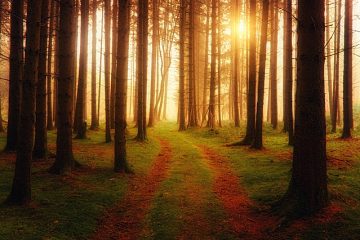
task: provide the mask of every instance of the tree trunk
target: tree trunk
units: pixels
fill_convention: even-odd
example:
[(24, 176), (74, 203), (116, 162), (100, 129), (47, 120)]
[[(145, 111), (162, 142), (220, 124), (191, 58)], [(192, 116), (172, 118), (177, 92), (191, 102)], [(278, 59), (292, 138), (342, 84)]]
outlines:
[(111, 4), (110, 0), (105, 0), (105, 52), (104, 56), (105, 60), (105, 64), (104, 68), (105, 72), (105, 126), (106, 124), (105, 129), (106, 134), (105, 141), (107, 143), (111, 142), (111, 128), (110, 95), (110, 85), (111, 71), (110, 73), (111, 67), (110, 54), (111, 40), (110, 35), (111, 37)]
[(24, 78), (22, 84), (22, 91), (21, 108), (19, 126), (19, 138), (15, 168), (15, 174), (12, 187), (11, 192), (7, 200), (9, 204), (26, 205), (31, 201), (31, 166), (34, 143), (35, 123), (36, 95), (36, 87), (38, 75), (39, 52), (40, 42), (40, 29), (42, 2), (41, 0), (28, 0), (27, 4), (26, 39), (25, 61), (24, 70)]
[(344, 105), (343, 114), (343, 129), (342, 138), (346, 139), (347, 138), (351, 138), (351, 130), (353, 121), (352, 118), (352, 81), (353, 83), (352, 76), (353, 67), (352, 60), (353, 49), (352, 51), (353, 44), (352, 39), (353, 32), (352, 34), (353, 28), (353, 12), (352, 14), (353, 9), (352, 2), (348, 1), (345, 1), (345, 22), (344, 31), (345, 29), (344, 38), (344, 68), (343, 91), (343, 107)]
[(81, 0), (81, 31), (80, 52), (79, 69), (77, 94), (76, 103), (75, 118), (74, 125), (74, 129), (77, 134), (76, 138), (81, 139), (86, 139), (86, 129), (87, 127), (85, 114), (86, 102), (86, 92), (87, 70), (88, 48), (88, 34), (89, 12), (89, 0)]
[(97, 61), (97, 9), (97, 0), (93, 0), (92, 5), (93, 12), (92, 13), (92, 50), (91, 71), (91, 125), (89, 129), (94, 130), (98, 129), (99, 125), (99, 119), (97, 115), (97, 85), (96, 87), (97, 73), (96, 69)]
[(40, 47), (38, 77), (36, 97), (36, 112), (35, 135), (35, 143), (33, 153), (34, 158), (41, 159), (47, 159), (47, 137), (46, 114), (46, 100), (47, 94), (46, 89), (47, 71), (46, 67), (47, 61), (48, 29), (49, 9), (49, 0), (42, 0), (41, 20), (40, 41)]
[(240, 44), (239, 33), (237, 27), (240, 15), (240, 6), (239, 0), (235, 0), (235, 10), (234, 8), (235, 14), (235, 20), (234, 27), (233, 25), (235, 35), (233, 51), (234, 51), (234, 56), (233, 77), (233, 103), (232, 103), (234, 107), (234, 121), (235, 127), (240, 127), (239, 106), (239, 80), (241, 76), (239, 76), (240, 58), (239, 60), (240, 48)]
[(72, 169), (75, 165), (73, 154), (72, 146), (73, 98), (74, 64), (75, 42), (74, 35), (75, 37), (75, 5), (74, 0), (60, 0), (60, 7), (59, 52), (59, 66), (58, 87), (57, 96), (58, 100), (57, 116), (58, 122), (57, 126), (56, 157), (55, 162), (48, 172), (55, 174), (62, 174)]
[[(3, 124), (2, 109), (2, 101), (1, 90), (0, 93), (0, 133), (3, 133), (5, 131), (4, 128)], [(2, 39), (2, 32), (3, 20), (4, 22), (3, 17), (3, 2), (0, 2), (0, 43)], [(0, 44), (0, 56), (2, 53), (2, 47)]]
[(207, 110), (207, 105), (206, 103), (207, 99), (208, 75), (208, 63), (209, 53), (208, 55), (209, 50), (209, 46), (210, 18), (210, 9), (209, 2), (207, 2), (207, 7), (206, 24), (205, 37), (206, 35), (205, 46), (204, 73), (203, 85), (202, 106), (202, 122), (204, 122), (206, 118)]
[(138, 0), (138, 35), (137, 58), (137, 67), (138, 89), (138, 109), (137, 122), (138, 132), (136, 137), (138, 141), (143, 141), (147, 138), (146, 133), (146, 113), (147, 79), (147, 64), (148, 34), (148, 0)]
[(116, 88), (115, 95), (116, 93), (115, 104), (115, 141), (114, 150), (115, 152), (114, 169), (115, 172), (129, 172), (128, 164), (126, 158), (126, 114), (127, 92), (128, 70), (128, 53), (129, 45), (130, 23), (130, 12), (131, 8), (130, 4), (130, 0), (119, 0), (118, 37), (117, 60)]
[(9, 84), (9, 93), (8, 116), (7, 139), (7, 143), (5, 149), (7, 151), (14, 151), (17, 149), (18, 137), (18, 131), (20, 116), (20, 105), (22, 93), (21, 92), (21, 84), (23, 76), (23, 28), (24, 6), (24, 0), (13, 0), (11, 3), (11, 16), (10, 49)]
[(285, 51), (285, 60), (284, 64), (286, 85), (285, 86), (285, 107), (286, 109), (285, 114), (287, 114), (286, 118), (286, 122), (287, 126), (284, 128), (287, 130), (289, 138), (288, 139), (288, 144), (292, 146), (294, 143), (294, 138), (293, 123), (294, 125), (293, 116), (293, 69), (292, 52), (293, 52), (292, 43), (292, 0), (286, 0), (286, 30), (285, 35), (286, 33), (285, 46), (286, 46)]
[(276, 129), (278, 124), (278, 103), (277, 96), (278, 98), (277, 87), (277, 69), (278, 65), (277, 62), (278, 58), (277, 54), (278, 50), (278, 23), (279, 25), (278, 16), (278, 0), (272, 0), (272, 6), (271, 13), (272, 11), (271, 30), (271, 48), (270, 71), (270, 104), (271, 122), (273, 129)]
[(330, 28), (330, 5), (329, 1), (331, 0), (326, 0), (326, 47), (327, 71), (328, 91), (329, 110), (331, 118), (333, 115), (333, 92), (332, 79), (332, 75), (331, 54), (331, 43)]
[(155, 95), (155, 88), (157, 65), (157, 58), (158, 44), (159, 22), (159, 11), (158, 0), (153, 0), (152, 6), (153, 8), (152, 14), (153, 14), (153, 24), (152, 45), (152, 59), (151, 64), (152, 62), (151, 71), (151, 83), (150, 96), (150, 100), (149, 119), (148, 126), (151, 127), (154, 125), (154, 121)]
[(324, 1), (315, 1), (299, 0), (298, 9), (298, 46), (296, 107), (295, 128), (295, 136), (292, 175), (289, 188), (283, 202), (284, 207), (290, 207), (291, 214), (300, 215), (308, 215), (313, 214), (327, 205), (328, 201), (327, 178), (326, 151), (325, 99), (324, 84)]
[(217, 0), (212, 0), (212, 23), (211, 34), (212, 38), (211, 51), (211, 66), (210, 87), (210, 97), (209, 102), (208, 121), (207, 126), (212, 129), (215, 128), (215, 99), (216, 77), (216, 59), (217, 48), (216, 44), (217, 14)]
[(261, 33), (260, 54), (259, 65), (258, 88), (258, 98), (257, 107), (256, 122), (256, 126), (254, 140), (251, 147), (255, 149), (261, 149), (263, 146), (263, 137), (262, 133), (263, 129), (263, 114), (264, 96), (265, 74), (266, 63), (267, 43), (267, 30), (268, 26), (269, 4), (269, 0), (263, 0), (262, 20)]
[(56, 4), (54, 0), (50, 0), (50, 18), (48, 46), (48, 52), (47, 63), (48, 61), (47, 70), (47, 130), (53, 130), (54, 127), (53, 122), (53, 107), (52, 103), (53, 93), (52, 83), (53, 83), (52, 79), (54, 79), (52, 70), (52, 66), (53, 42), (55, 30), (54, 32), (54, 26), (56, 26), (55, 9), (55, 4)]
[(117, 64), (117, 60), (118, 30), (118, 0), (113, 0), (112, 22), (112, 57), (111, 78), (111, 82), (110, 103), (110, 119), (111, 129), (115, 129), (115, 92), (116, 84)]
[[(247, 108), (247, 120), (246, 135), (240, 144), (243, 145), (251, 145), (254, 139), (255, 129), (255, 112), (256, 90), (256, 33), (256, 27), (251, 27), (249, 31), (250, 31), (250, 36), (249, 43), (250, 47), (249, 52), (249, 76), (248, 85)], [(250, 26), (256, 26), (256, 0), (250, 0)]]
[(222, 127), (222, 120), (221, 101), (221, 66), (222, 68), (221, 61), (221, 53), (222, 55), (221, 46), (222, 48), (221, 40), (222, 28), (220, 19), (221, 17), (221, 4), (220, 0), (219, 0), (218, 5), (217, 16), (218, 14), (218, 21), (217, 25), (218, 31), (217, 37), (218, 53), (217, 57), (218, 61), (217, 70), (217, 92), (218, 102), (217, 100), (218, 108), (218, 123), (219, 127)]
[(185, 131), (186, 129), (185, 116), (185, 37), (186, 7), (186, 1), (184, 0), (180, 0), (180, 30), (179, 34), (180, 40), (180, 53), (179, 72), (180, 76), (179, 77), (179, 131)]

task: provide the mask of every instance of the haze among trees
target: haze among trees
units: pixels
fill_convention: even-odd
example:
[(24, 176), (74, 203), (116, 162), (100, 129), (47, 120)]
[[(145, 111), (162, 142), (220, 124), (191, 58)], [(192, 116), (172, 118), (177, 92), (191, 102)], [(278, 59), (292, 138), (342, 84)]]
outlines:
[(360, 239), (360, 144), (358, 140), (360, 112), (358, 89), (358, 51), (360, 2), (355, 0), (262, 0), (0, 0), (0, 167), (0, 235), (6, 239), (134, 239)]

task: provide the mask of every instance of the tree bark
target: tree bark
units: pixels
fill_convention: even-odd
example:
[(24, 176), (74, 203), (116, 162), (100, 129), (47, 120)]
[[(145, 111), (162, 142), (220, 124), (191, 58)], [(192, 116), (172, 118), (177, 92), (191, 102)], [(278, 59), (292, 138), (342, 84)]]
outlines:
[(75, 167), (75, 163), (73, 155), (72, 144), (73, 100), (73, 85), (74, 77), (73, 73), (75, 52), (75, 40), (74, 38), (76, 29), (75, 28), (75, 4), (74, 0), (60, 0), (60, 7), (59, 52), (59, 65), (58, 88), (57, 94), (58, 102), (57, 114), (58, 124), (57, 123), (56, 157), (55, 162), (48, 172), (55, 174), (62, 174), (73, 169)]
[(297, 82), (296, 102), (295, 135), (292, 175), (288, 191), (283, 202), (283, 207), (290, 207), (290, 214), (294, 214), (298, 216), (314, 214), (328, 204), (326, 146), (325, 104), (324, 75), (324, 1), (315, 1), (299, 0), (298, 5), (298, 25)]
[(48, 34), (49, 4), (49, 0), (42, 0), (41, 18), (40, 41), (39, 66), (38, 71), (38, 78), (36, 94), (36, 112), (35, 135), (35, 143), (33, 153), (34, 158), (39, 159), (47, 159), (47, 136), (46, 113), (46, 101), (47, 93), (46, 89), (47, 71), (46, 65), (47, 63), (47, 56)]
[(112, 56), (111, 77), (111, 82), (110, 103), (110, 119), (111, 129), (115, 129), (115, 92), (116, 84), (117, 64), (117, 60), (118, 30), (118, 0), (113, 0), (112, 22)]
[(114, 150), (115, 152), (114, 169), (115, 172), (129, 172), (130, 170), (127, 162), (126, 155), (126, 108), (127, 98), (128, 64), (129, 35), (130, 33), (130, 10), (131, 12), (130, 0), (119, 0), (118, 37), (117, 60), (116, 88), (115, 95), (116, 93), (115, 104), (115, 139)]
[(92, 13), (92, 50), (91, 71), (91, 125), (89, 129), (94, 130), (98, 129), (99, 125), (99, 119), (97, 113), (97, 88), (96, 84), (97, 76), (96, 78), (97, 73), (96, 69), (97, 61), (97, 51), (96, 53), (97, 47), (97, 0), (93, 0), (92, 5), (93, 12)]
[(180, 42), (180, 51), (179, 72), (180, 75), (179, 78), (179, 131), (185, 131), (186, 129), (185, 114), (185, 37), (186, 7), (186, 1), (184, 0), (180, 0), (180, 30), (179, 34)]
[(270, 104), (271, 122), (273, 129), (276, 129), (278, 124), (278, 103), (277, 96), (278, 98), (277, 79), (277, 69), (278, 65), (277, 63), (278, 58), (277, 54), (278, 50), (278, 26), (279, 22), (278, 15), (278, 0), (272, 0), (272, 6), (271, 13), (272, 11), (271, 30), (271, 48), (270, 71)]
[(255, 149), (263, 149), (263, 137), (262, 133), (263, 129), (263, 114), (264, 96), (265, 74), (266, 63), (267, 43), (267, 30), (268, 26), (269, 4), (269, 0), (263, 0), (262, 20), (261, 33), (260, 53), (259, 64), (258, 88), (257, 114), (256, 115), (256, 126), (254, 140), (251, 147)]
[(52, 55), (54, 51), (53, 50), (53, 42), (54, 36), (55, 31), (54, 26), (56, 26), (55, 9), (55, 4), (56, 4), (54, 0), (50, 0), (50, 17), (49, 22), (50, 20), (49, 29), (48, 47), (48, 51), (47, 62), (48, 62), (47, 69), (47, 130), (52, 130), (54, 129), (53, 116), (53, 107), (52, 103), (53, 95), (53, 90), (52, 86), (53, 82), (52, 80), (54, 79), (52, 69), (52, 61), (53, 57)]
[(110, 89), (111, 67), (110, 54), (111, 40), (110, 35), (111, 37), (111, 4), (110, 0), (105, 0), (105, 55), (104, 53), (105, 62), (104, 60), (105, 66), (104, 65), (105, 73), (105, 133), (106, 131), (105, 142), (107, 143), (111, 142), (111, 122), (110, 101)]
[(36, 87), (38, 75), (39, 54), (40, 40), (40, 29), (42, 1), (40, 0), (28, 0), (27, 4), (26, 39), (25, 61), (24, 70), (24, 78), (22, 84), (22, 91), (21, 108), (19, 126), (19, 138), (15, 168), (15, 174), (12, 187), (11, 192), (7, 200), (8, 204), (25, 205), (31, 201), (31, 168), (32, 156), (34, 144), (35, 124), (36, 94)]
[(13, 0), (11, 3), (11, 16), (10, 49), (9, 84), (9, 94), (8, 115), (7, 142), (5, 151), (14, 151), (17, 149), (18, 139), (18, 130), (20, 118), (20, 104), (22, 95), (21, 88), (21, 84), (23, 76), (23, 28), (24, 6), (24, 0)]

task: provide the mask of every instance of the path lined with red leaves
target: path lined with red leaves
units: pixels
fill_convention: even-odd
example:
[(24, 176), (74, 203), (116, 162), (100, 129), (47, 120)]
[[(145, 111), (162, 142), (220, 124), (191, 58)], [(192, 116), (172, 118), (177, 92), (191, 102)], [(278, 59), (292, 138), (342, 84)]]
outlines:
[(254, 209), (255, 205), (249, 198), (244, 189), (242, 188), (239, 180), (229, 164), (228, 159), (220, 155), (213, 150), (204, 146), (199, 146), (203, 154), (214, 174), (213, 192), (222, 204), (228, 217), (228, 223), (232, 228), (236, 236), (242, 239), (271, 239), (268, 232), (275, 228), (276, 224), (276, 220), (274, 218), (256, 213)]
[(171, 158), (172, 158), (172, 150), (168, 141), (160, 140), (161, 148), (160, 152), (147, 175), (137, 175), (137, 174), (130, 176), (129, 185), (128, 189), (123, 199), (115, 206), (107, 211), (104, 215), (95, 234), (92, 239), (96, 240), (119, 239), (136, 239), (146, 228), (143, 224), (144, 218), (149, 211), (151, 206), (151, 203), (161, 183), (167, 176)]

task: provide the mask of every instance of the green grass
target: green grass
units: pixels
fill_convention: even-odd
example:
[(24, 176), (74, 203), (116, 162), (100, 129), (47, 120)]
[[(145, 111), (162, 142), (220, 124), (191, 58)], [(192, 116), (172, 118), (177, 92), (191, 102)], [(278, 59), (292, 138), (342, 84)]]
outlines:
[[(126, 190), (127, 184), (127, 176), (119, 175), (112, 172), (113, 145), (103, 143), (104, 132), (89, 132), (89, 139), (74, 142), (75, 156), (78, 161), (85, 166), (83, 170), (75, 171), (75, 173), (64, 176), (55, 176), (48, 174), (47, 170), (51, 163), (35, 163), (33, 169), (32, 185), (33, 193), (33, 203), (28, 207), (12, 207), (0, 205), (0, 239), (87, 239), (96, 229), (98, 219), (102, 216), (104, 210), (120, 200)], [(140, 144), (132, 140), (134, 136), (134, 130), (130, 129), (128, 149), (128, 160), (136, 173), (146, 172), (159, 149), (159, 144), (152, 139), (148, 143)], [(13, 165), (1, 160), (0, 165), (0, 202), (4, 201), (10, 190), (13, 173)], [(50, 150), (54, 151), (55, 132), (50, 132), (49, 137)], [(4, 146), (4, 136), (0, 136), (0, 146)]]

